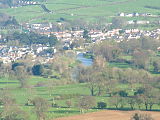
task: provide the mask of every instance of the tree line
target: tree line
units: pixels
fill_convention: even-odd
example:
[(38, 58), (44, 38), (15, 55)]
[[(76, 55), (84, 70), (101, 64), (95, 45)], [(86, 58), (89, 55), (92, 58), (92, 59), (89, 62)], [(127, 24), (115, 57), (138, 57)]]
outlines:
[[(90, 49), (88, 50), (92, 52), (94, 56), (99, 55), (103, 56), (108, 62), (126, 63), (127, 64), (132, 67), (138, 69), (143, 69), (157, 73), (159, 72), (159, 67), (160, 69), (159, 62), (159, 52), (157, 48), (160, 46), (160, 44), (159, 40), (152, 39), (145, 37), (142, 38), (137, 40), (125, 40), (119, 43), (116, 43), (112, 41), (108, 42), (109, 41), (105, 42), (99, 43), (90, 48)], [(124, 58), (126, 57), (130, 57), (130, 59)], [(152, 68), (154, 69), (151, 69)]]
[[(160, 101), (159, 90), (160, 92), (159, 81), (160, 77), (152, 75), (151, 73), (143, 69), (134, 69), (130, 68), (122, 69), (123, 68), (110, 67), (103, 57), (102, 56), (98, 56), (94, 59), (94, 63), (93, 66), (85, 67), (87, 66), (79, 66), (78, 68), (77, 79), (79, 83), (87, 83), (86, 87), (90, 90), (90, 95), (94, 97), (95, 96), (104, 96), (110, 100), (106, 103), (110, 106), (115, 107), (115, 109), (130, 109), (132, 110), (137, 109), (141, 110), (142, 109), (149, 110), (153, 110), (153, 106), (158, 106), (160, 105)], [(124, 88), (119, 86), (125, 86)], [(102, 104), (107, 104), (105, 103), (101, 103)], [(105, 106), (106, 109), (106, 105)]]
[(44, 45), (55, 46), (58, 42), (57, 37), (53, 35), (51, 35), (48, 37), (49, 36), (40, 35), (36, 33), (31, 32), (27, 33), (23, 33), (15, 32), (12, 34), (10, 34), (6, 36), (6, 40), (2, 42), (13, 44), (12, 43), (14, 44), (16, 41), (21, 45), (25, 45), (40, 44)]

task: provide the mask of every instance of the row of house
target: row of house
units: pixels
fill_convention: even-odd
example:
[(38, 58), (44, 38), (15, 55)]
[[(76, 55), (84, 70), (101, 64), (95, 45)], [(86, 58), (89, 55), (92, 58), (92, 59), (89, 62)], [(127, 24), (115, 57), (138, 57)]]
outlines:
[[(131, 39), (138, 39), (144, 36), (150, 37), (155, 39), (159, 39), (159, 29), (151, 31), (145, 31), (137, 29), (125, 29), (127, 30), (119, 29), (113, 29), (111, 30), (107, 30), (102, 32), (101, 30), (90, 30), (88, 34), (91, 39), (91, 40), (93, 43), (108, 39), (113, 39), (119, 42), (126, 39), (130, 40)], [(34, 31), (35, 32), (43, 35), (47, 35), (50, 36), (52, 34), (56, 36), (58, 40), (62, 41), (66, 46), (66, 41), (67, 43), (71, 43), (67, 41), (73, 41), (77, 39), (82, 38), (83, 40), (83, 34), (84, 30), (79, 30), (71, 31), (67, 30), (63, 31), (53, 31), (53, 29), (55, 26), (50, 23), (45, 23), (29, 24), (27, 23), (22, 26), (24, 27), (30, 31)], [(137, 24), (147, 24), (150, 22), (146, 21), (137, 21)]]
[[(65, 41), (71, 40), (73, 38), (83, 38), (83, 30), (67, 31), (69, 30), (61, 31), (53, 31), (53, 30), (55, 26), (53, 24), (49, 23), (45, 23), (29, 24), (27, 23), (24, 25), (23, 26), (30, 31), (34, 31), (35, 32), (43, 35), (47, 35), (49, 36), (51, 34), (55, 35), (58, 39), (58, 40)], [(141, 30), (135, 29), (125, 30), (125, 34), (123, 36), (118, 34), (120, 34), (120, 31), (124, 31), (121, 29), (112, 29), (114, 30), (109, 30), (105, 32), (103, 32), (100, 30), (91, 30), (89, 31), (89, 35), (93, 41), (103, 40), (107, 38), (113, 38), (130, 39), (134, 39), (132, 38), (138, 39), (143, 35), (143, 31), (145, 35), (146, 33), (146, 32)], [(135, 21), (131, 20), (133, 21), (128, 21), (128, 24), (148, 24), (151, 22), (147, 21)], [(153, 34), (150, 35), (148, 36), (158, 39), (158, 34), (153, 32), (151, 33)]]
[[(93, 30), (89, 31), (88, 35), (89, 35), (92, 42), (93, 43), (99, 42), (105, 40), (109, 39), (113, 39), (117, 41), (118, 42), (120, 42), (124, 40), (139, 39), (144, 36), (149, 37), (155, 39), (160, 39), (160, 29), (158, 29), (151, 31), (145, 31), (137, 29), (128, 29), (124, 30), (120, 29), (115, 29), (111, 30), (108, 30), (110, 31), (103, 32), (99, 30)], [(68, 48), (71, 43), (73, 42), (70, 42), (76, 39), (73, 39), (73, 37), (71, 33), (73, 33), (76, 31), (68, 32), (69, 31), (65, 32), (65, 31), (62, 33), (59, 34), (63, 34), (63, 37), (58, 36), (59, 40), (60, 40), (64, 41), (65, 47), (67, 47)], [(81, 31), (77, 36), (81, 38), (83, 38), (83, 31)], [(59, 35), (58, 31), (57, 34), (58, 35)]]
[[(102, 41), (111, 39), (117, 41), (115, 42), (120, 42), (124, 40), (129, 40), (140, 39), (140, 38), (145, 36), (148, 37), (155, 39), (160, 39), (160, 29), (158, 29), (151, 31), (145, 31), (137, 29), (128, 29), (124, 30), (120, 29), (114, 29), (112, 30), (108, 30), (110, 31), (103, 32), (99, 30), (92, 30), (89, 32), (89, 36), (90, 36), (92, 42), (87, 44), (90, 44), (100, 42)], [(74, 48), (71, 48), (72, 46), (73, 41), (71, 40), (75, 40), (69, 37), (68, 38), (68, 39), (63, 40), (65, 41), (63, 47), (65, 50), (72, 49)], [(79, 49), (83, 47), (78, 45)], [(66, 33), (64, 32), (63, 32), (64, 34)], [(86, 42), (85, 45), (87, 45)], [(61, 39), (63, 39), (62, 37)]]
[(16, 4), (17, 7), (21, 6), (32, 5), (38, 5), (39, 3), (35, 1), (27, 1), (19, 0)]
[(122, 30), (124, 31), (120, 34), (112, 34), (111, 36), (107, 36), (106, 38), (111, 39), (115, 39), (119, 42), (123, 40), (124, 40), (139, 39), (144, 36), (149, 37), (154, 39), (158, 39), (159, 41), (160, 37), (160, 29), (158, 29), (151, 31), (145, 31), (137, 29), (125, 29), (127, 30)]
[(138, 12), (132, 13), (126, 13), (122, 12), (118, 14), (118, 16), (123, 17), (141, 17), (139, 16), (144, 17), (157, 17), (157, 15), (153, 15), (150, 13), (136, 13)]
[(136, 24), (142, 25), (146, 24), (150, 24), (150, 21), (144, 20), (129, 20), (131, 21), (127, 21), (127, 24), (131, 25)]
[[(125, 29), (127, 30), (119, 29), (113, 29), (111, 30), (107, 30), (102, 32), (101, 30), (90, 30), (88, 34), (93, 42), (95, 42), (107, 39), (114, 39), (118, 40), (129, 39), (138, 39), (142, 37), (143, 36), (147, 36), (155, 39), (159, 39), (159, 29), (151, 31), (145, 31), (137, 29)], [(82, 38), (83, 38), (83, 34), (84, 30), (79, 30), (71, 31), (67, 30), (58, 32), (59, 31), (53, 31), (53, 27), (55, 27), (50, 23), (44, 23), (30, 24), (26, 23), (26, 24), (22, 26), (26, 28), (24, 29), (28, 29), (28, 31), (33, 31), (40, 34), (45, 35), (46, 35), (50, 36), (51, 34), (55, 35), (58, 39), (59, 40), (63, 41), (63, 42), (67, 41), (71, 41), (75, 39)], [(148, 23), (148, 22), (139, 21), (139, 25), (141, 22), (141, 24)], [(0, 36), (1, 39), (3, 37), (1, 36)]]

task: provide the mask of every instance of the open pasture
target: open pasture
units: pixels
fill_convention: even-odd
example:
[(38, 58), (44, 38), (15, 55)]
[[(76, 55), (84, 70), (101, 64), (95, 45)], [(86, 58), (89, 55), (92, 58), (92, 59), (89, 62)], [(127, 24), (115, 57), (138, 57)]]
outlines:
[(110, 21), (112, 17), (117, 16), (117, 14), (121, 12), (130, 13), (136, 12), (141, 13), (149, 13), (157, 15), (160, 14), (160, 11), (157, 9), (147, 8), (144, 6), (150, 6), (157, 7), (160, 3), (160, 1), (158, 0), (148, 0), (99, 0), (53, 0), (47, 0), (47, 2), (43, 2), (42, 4), (46, 5), (47, 8), (53, 12), (51, 13), (47, 13), (38, 5), (32, 6), (34, 5), (20, 7), (16, 8), (0, 9), (0, 12), (4, 12), (10, 15), (14, 16), (21, 22), (54, 22), (60, 19), (61, 18), (65, 18), (66, 20), (83, 19), (87, 21), (97, 21), (101, 19), (101, 18), (105, 18), (108, 21)]
[[(80, 114), (80, 112), (76, 105), (80, 96), (90, 95), (90, 91), (86, 83), (77, 84), (73, 84), (54, 86), (52, 88), (48, 86), (46, 86), (53, 82), (58, 80), (55, 79), (45, 78), (35, 76), (31, 76), (28, 80), (28, 83), (29, 87), (27, 88), (21, 88), (19, 87), (20, 85), (18, 81), (16, 80), (5, 78), (0, 78), (0, 89), (7, 89), (4, 91), (8, 91), (8, 92), (12, 97), (16, 99), (16, 103), (21, 106), (22, 109), (26, 111), (29, 115), (29, 116), (28, 120), (35, 120), (36, 118), (33, 105), (29, 106), (24, 105), (27, 103), (28, 99), (32, 99), (38, 96), (44, 98), (51, 104), (54, 98), (54, 103), (56, 103), (57, 107), (52, 107), (48, 110), (47, 115), (49, 119), (53, 118), (71, 116), (75, 115)], [(110, 97), (104, 92), (103, 96), (95, 96), (96, 102), (103, 102), (107, 103), (107, 109), (116, 109), (115, 106), (110, 105), (109, 102)], [(129, 96), (132, 96), (135, 92), (131, 90), (129, 85), (127, 84), (120, 84), (116, 86), (116, 88), (127, 91)], [(67, 100), (71, 100), (72, 103), (72, 107), (70, 108), (69, 109), (66, 103)], [(85, 112), (94, 112), (99, 111), (95, 105), (95, 109), (91, 109)], [(158, 110), (159, 106), (154, 104), (153, 109), (154, 110)], [(126, 104), (125, 106), (125, 110), (130, 110), (130, 106)], [(145, 109), (145, 106), (142, 106), (142, 109)], [(136, 87), (137, 86), (138, 88), (138, 84), (134, 86)]]

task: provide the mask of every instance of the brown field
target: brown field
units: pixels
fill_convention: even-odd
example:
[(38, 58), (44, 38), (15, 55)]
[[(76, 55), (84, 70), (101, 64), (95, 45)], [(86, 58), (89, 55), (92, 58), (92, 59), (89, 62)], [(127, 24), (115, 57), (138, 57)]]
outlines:
[(137, 112), (146, 114), (150, 114), (154, 119), (155, 120), (160, 120), (160, 112), (155, 112), (145, 111), (141, 112), (143, 111), (119, 111), (105, 110), (107, 111), (102, 111), (98, 112), (88, 113), (80, 115), (78, 115), (67, 117), (59, 118), (55, 120), (130, 120), (130, 118), (133, 114)]

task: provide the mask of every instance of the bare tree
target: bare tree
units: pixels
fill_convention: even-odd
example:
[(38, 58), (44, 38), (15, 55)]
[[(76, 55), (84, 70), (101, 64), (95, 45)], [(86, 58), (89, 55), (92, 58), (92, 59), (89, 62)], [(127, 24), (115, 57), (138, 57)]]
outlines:
[(143, 103), (143, 101), (141, 95), (137, 95), (135, 99), (136, 101), (136, 105), (138, 106), (139, 110), (140, 110)]
[(114, 96), (110, 98), (109, 101), (110, 105), (115, 106), (116, 109), (118, 109), (120, 105), (120, 101), (119, 103), (120, 99), (120, 97), (118, 96)]
[(80, 112), (83, 113), (84, 113), (84, 110), (87, 110), (95, 106), (96, 105), (96, 101), (94, 97), (92, 96), (84, 96), (80, 98), (78, 102), (78, 107), (80, 108)]
[(70, 108), (72, 105), (73, 104), (71, 100), (70, 99), (66, 101), (66, 105)]
[(149, 56), (147, 51), (137, 50), (135, 51), (134, 51), (133, 55), (133, 59), (135, 66), (141, 69), (147, 69), (149, 62)]
[(48, 101), (43, 98), (39, 97), (37, 97), (33, 99), (34, 108), (35, 114), (36, 112), (37, 118), (39, 120), (45, 120), (46, 118), (46, 113), (49, 107), (49, 105)]
[(154, 120), (151, 116), (150, 114), (146, 114), (136, 113), (132, 115), (131, 120)]
[(21, 88), (27, 87), (27, 83), (28, 85), (27, 80), (29, 77), (29, 76), (24, 66), (17, 66), (15, 69), (15, 74), (16, 78), (20, 83), (21, 87), (20, 85)]
[(128, 98), (127, 101), (131, 108), (133, 110), (136, 103), (136, 99), (132, 98)]
[(121, 49), (115, 44), (114, 44), (107, 42), (104, 42), (94, 45), (92, 49), (91, 49), (94, 54), (97, 55), (102, 55), (107, 61), (111, 61), (117, 59), (118, 57), (121, 53)]
[(95, 75), (96, 71), (95, 72), (92, 66), (88, 66), (90, 67), (86, 67), (82, 68), (78, 74), (80, 74), (78, 76), (80, 77), (78, 77), (80, 82), (81, 81), (87, 82), (87, 85), (86, 85), (90, 90), (92, 96), (94, 96), (96, 91), (97, 91), (96, 75), (96, 73)]
[(0, 119), (7, 120), (28, 120), (28, 116), (29, 117), (26, 112), (25, 112), (22, 110), (21, 109), (16, 103), (16, 101), (8, 91), (2, 91), (0, 95), (1, 95), (1, 100), (0, 100), (3, 106), (3, 109), (1, 113), (0, 114)]

